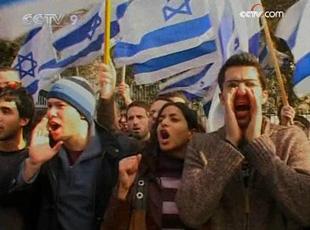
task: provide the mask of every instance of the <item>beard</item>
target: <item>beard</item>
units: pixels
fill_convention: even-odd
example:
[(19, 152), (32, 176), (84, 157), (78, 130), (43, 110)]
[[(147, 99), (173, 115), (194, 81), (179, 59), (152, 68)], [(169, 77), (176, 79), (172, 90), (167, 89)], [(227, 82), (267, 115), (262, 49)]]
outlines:
[(19, 128), (17, 127), (12, 129), (11, 129), (3, 131), (4, 132), (0, 132), (0, 141), (9, 141), (13, 140), (17, 137), (19, 132)]

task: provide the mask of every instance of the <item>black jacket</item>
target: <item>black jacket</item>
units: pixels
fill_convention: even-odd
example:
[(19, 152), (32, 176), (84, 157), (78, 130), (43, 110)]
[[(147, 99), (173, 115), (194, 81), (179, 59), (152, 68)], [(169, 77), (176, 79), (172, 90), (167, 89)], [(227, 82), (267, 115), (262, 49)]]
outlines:
[(21, 150), (12, 152), (0, 152), (0, 229), (7, 230), (5, 229), (18, 230), (33, 230), (33, 226), (36, 220), (37, 213), (35, 213), (36, 209), (32, 207), (35, 194), (32, 188), (28, 188), (22, 191), (11, 191), (11, 187), (15, 182), (15, 176), (18, 172), (19, 166), (28, 156), (28, 149), (26, 148)]

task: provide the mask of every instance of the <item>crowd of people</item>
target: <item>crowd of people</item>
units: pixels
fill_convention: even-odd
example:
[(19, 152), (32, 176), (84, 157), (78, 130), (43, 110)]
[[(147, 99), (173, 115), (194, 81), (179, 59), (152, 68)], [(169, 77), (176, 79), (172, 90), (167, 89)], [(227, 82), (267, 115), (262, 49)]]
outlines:
[[(295, 111), (291, 106), (284, 106), (279, 110), (280, 124), (272, 124), (262, 113), (262, 107), (268, 97), (265, 75), (256, 58), (248, 53), (240, 53), (229, 58), (219, 71), (218, 82), (221, 91), (220, 100), (225, 112), (224, 126), (215, 132), (207, 133), (198, 118), (196, 112), (189, 107), (186, 99), (179, 94), (158, 95), (151, 104), (141, 101), (132, 101), (128, 86), (123, 82), (116, 88), (116, 73), (112, 65), (100, 64), (98, 82), (100, 87), (98, 99), (89, 84), (84, 78), (76, 76), (60, 79), (52, 85), (47, 95), (47, 112), (40, 121), (32, 125), (35, 111), (32, 98), (21, 85), (17, 72), (9, 68), (0, 69), (0, 229), (19, 230), (122, 230), (193, 229), (222, 230), (307, 229), (310, 225), (310, 154), (309, 123), (305, 123), (303, 129), (294, 125)], [(124, 100), (123, 106), (118, 106), (114, 96), (116, 91)]]

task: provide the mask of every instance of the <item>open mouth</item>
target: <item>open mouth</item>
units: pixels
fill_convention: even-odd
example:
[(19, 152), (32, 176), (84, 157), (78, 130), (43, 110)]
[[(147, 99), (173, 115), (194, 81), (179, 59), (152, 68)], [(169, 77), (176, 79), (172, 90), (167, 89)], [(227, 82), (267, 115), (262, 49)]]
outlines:
[(59, 127), (60, 129), (61, 125), (55, 122), (50, 122), (48, 126), (48, 130), (51, 131), (56, 131)]
[(170, 137), (169, 133), (165, 130), (160, 130), (160, 135), (161, 139), (165, 140), (169, 138)]
[(235, 111), (249, 111), (251, 107), (249, 104), (238, 104), (240, 105), (235, 105)]

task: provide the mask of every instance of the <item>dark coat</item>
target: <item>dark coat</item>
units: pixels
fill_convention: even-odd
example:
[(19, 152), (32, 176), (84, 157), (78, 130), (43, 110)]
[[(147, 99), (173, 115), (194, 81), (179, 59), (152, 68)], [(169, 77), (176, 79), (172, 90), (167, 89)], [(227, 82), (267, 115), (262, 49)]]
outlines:
[[(95, 209), (95, 216), (94, 216), (97, 227), (94, 229), (99, 229), (105, 211), (113, 189), (117, 181), (118, 173), (118, 161), (124, 157), (139, 152), (139, 147), (136, 141), (125, 136), (117, 134), (109, 133), (107, 130), (96, 124), (96, 128), (100, 136), (103, 152), (98, 157), (101, 162), (102, 167), (100, 167), (97, 173), (96, 186), (96, 194), (94, 199)], [(60, 159), (57, 154), (55, 157), (42, 166), (41, 170), (36, 180), (33, 185), (40, 191), (37, 193), (41, 195), (36, 199), (40, 206), (37, 228), (39, 230), (61, 230), (57, 217), (57, 199), (58, 183), (56, 174)]]
[(0, 152), (0, 229), (7, 230), (32, 230), (35, 222), (36, 222), (37, 210), (33, 205), (35, 194), (32, 188), (28, 188), (22, 191), (11, 191), (11, 187), (15, 182), (15, 176), (19, 170), (19, 166), (28, 156), (28, 149), (27, 148), (14, 152)]

